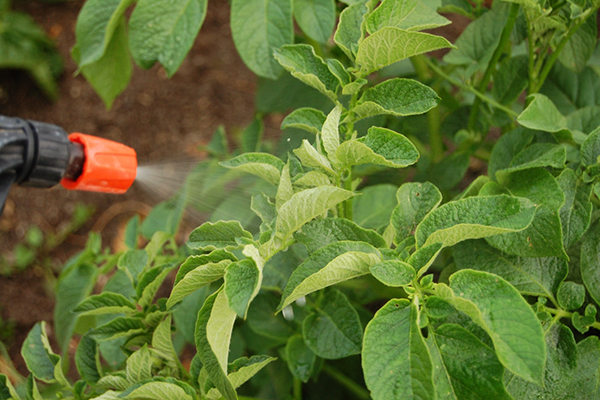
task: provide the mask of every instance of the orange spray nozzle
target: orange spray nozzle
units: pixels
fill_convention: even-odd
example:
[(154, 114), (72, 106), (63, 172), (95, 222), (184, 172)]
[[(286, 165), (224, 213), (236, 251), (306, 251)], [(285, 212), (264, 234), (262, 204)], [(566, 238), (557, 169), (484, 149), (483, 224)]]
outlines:
[(84, 154), (84, 162), (80, 175), (75, 179), (63, 178), (60, 183), (67, 189), (121, 194), (126, 192), (135, 180), (137, 169), (137, 159), (135, 150), (122, 144), (101, 138), (79, 133), (69, 134), (69, 141), (82, 145)]

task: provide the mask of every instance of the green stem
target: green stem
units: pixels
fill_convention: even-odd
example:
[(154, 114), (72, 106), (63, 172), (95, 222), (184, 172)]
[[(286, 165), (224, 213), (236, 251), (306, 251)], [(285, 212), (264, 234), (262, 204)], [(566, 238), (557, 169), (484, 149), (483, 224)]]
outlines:
[[(566, 318), (571, 319), (571, 318), (573, 314), (574, 313), (560, 309), (545, 308), (549, 313), (554, 315), (560, 318)], [(598, 330), (600, 330), (600, 322), (596, 321), (591, 325), (590, 326)]]
[[(508, 18), (505, 26), (501, 34), (500, 40), (495, 50), (478, 87), (478, 92), (485, 93), (490, 80), (496, 68), (496, 66), (506, 47), (509, 42), (511, 34), (517, 19), (519, 8), (519, 4), (512, 3)], [(468, 129), (471, 131), (475, 131), (477, 123), (478, 112), (481, 105), (481, 99), (477, 97), (472, 106), (468, 123)]]
[(296, 400), (302, 400), (302, 383), (299, 378), (294, 377), (293, 382), (293, 399)]
[(358, 398), (362, 400), (370, 400), (371, 398), (370, 393), (366, 389), (359, 385), (336, 369), (326, 364), (322, 367), (324, 372), (343, 386), (356, 396)]
[(429, 59), (427, 62), (430, 68), (437, 74), (452, 84), (464, 90), (472, 93), (483, 101), (515, 118), (520, 114), (507, 107), (499, 103), (493, 99), (480, 92), (474, 88), (465, 84), (454, 78), (446, 74), (442, 69), (438, 67), (432, 62)]

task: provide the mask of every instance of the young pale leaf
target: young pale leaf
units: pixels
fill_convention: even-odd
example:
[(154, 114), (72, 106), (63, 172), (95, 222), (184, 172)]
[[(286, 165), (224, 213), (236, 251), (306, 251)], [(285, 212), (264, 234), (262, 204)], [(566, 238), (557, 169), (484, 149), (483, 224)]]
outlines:
[[(256, 374), (263, 368), (271, 362), (276, 360), (276, 358), (265, 356), (252, 356), (249, 359), (245, 357), (237, 360), (230, 364), (228, 370), (229, 372), (228, 379), (231, 383), (234, 389), (238, 388)], [(210, 400), (216, 400), (222, 397), (216, 388), (211, 388), (205, 397)]]
[(401, 185), (396, 194), (398, 205), (392, 212), (391, 222), (394, 227), (396, 235), (396, 243), (399, 243), (410, 235), (414, 234), (417, 227), (429, 212), (436, 208), (440, 204), (442, 199), (442, 195), (435, 185), (429, 182), (417, 183), (410, 182)]
[(322, 143), (330, 161), (336, 164), (337, 160), (335, 154), (340, 144), (339, 131), (339, 124), (342, 111), (342, 107), (339, 103), (328, 115), (323, 125), (322, 134)]
[(207, 372), (209, 377), (221, 394), (227, 400), (237, 400), (237, 395), (231, 383), (227, 377), (227, 362), (231, 333), (236, 315), (234, 311), (229, 308), (227, 298), (223, 290), (220, 290), (207, 298), (203, 306), (199, 312), (196, 326), (195, 339), (197, 350), (203, 365)]
[[(167, 309), (171, 309), (175, 305), (198, 289), (210, 283), (222, 278), (225, 274), (226, 268), (237, 260), (226, 259), (216, 262), (209, 262), (200, 265), (186, 274), (184, 277), (175, 284), (166, 304)], [(198, 257), (205, 257), (203, 256), (195, 256)]]
[(408, 31), (393, 27), (386, 27), (374, 33), (362, 41), (359, 46), (356, 58), (357, 65), (361, 67), (358, 76), (363, 77), (382, 68), (407, 58), (432, 51), (444, 48), (453, 48), (454, 46), (444, 38), (426, 33)]
[(371, 274), (378, 280), (387, 286), (396, 287), (404, 286), (412, 283), (416, 276), (415, 269), (408, 263), (397, 260), (387, 260), (371, 266), (370, 269)]
[(377, 127), (370, 127), (366, 137), (346, 141), (337, 148), (335, 155), (336, 159), (342, 164), (348, 166), (371, 163), (396, 168), (402, 168), (415, 163), (419, 157), (419, 153), (410, 140), (402, 135), (388, 129)]
[(154, 400), (193, 400), (193, 397), (186, 393), (184, 389), (175, 384), (167, 382), (148, 382), (135, 389), (125, 396), (119, 396), (119, 398), (135, 400), (137, 399)]
[(453, 245), (463, 240), (481, 238), (508, 232), (514, 232), (522, 230), (529, 226), (534, 216), (535, 210), (534, 204), (525, 199), (500, 195), (501, 196), (477, 197), (471, 197), (457, 201), (448, 203), (430, 212), (418, 226), (415, 235), (417, 247), (420, 247), (439, 242), (445, 247)]
[(302, 326), (302, 333), (306, 344), (317, 356), (327, 359), (338, 359), (360, 353), (362, 344), (362, 326), (357, 312), (344, 294), (335, 289), (328, 289), (319, 300), (313, 312), (304, 319)]
[(242, 318), (246, 318), (248, 308), (251, 302), (257, 294), (260, 289), (262, 278), (262, 270), (252, 259), (248, 258), (228, 265), (226, 271), (224, 289), (228, 299), (230, 308), (235, 311), (238, 316)]
[(413, 269), (417, 271), (417, 278), (423, 275), (427, 271), (443, 248), (443, 243), (434, 243), (429, 245), (421, 247), (417, 250), (408, 258), (407, 263), (413, 267)]
[(283, 70), (273, 56), (273, 51), (284, 45), (293, 43), (292, 0), (234, 0), (231, 5), (231, 27), (234, 43), (243, 61), (254, 73), (265, 78), (276, 79)]
[(567, 168), (558, 176), (557, 181), (566, 198), (565, 203), (560, 210), (560, 216), (562, 227), (564, 248), (567, 249), (581, 238), (590, 225), (593, 206), (590, 200), (592, 186), (585, 184), (577, 178), (573, 170)]
[(129, 356), (127, 360), (126, 371), (127, 381), (132, 385), (141, 381), (152, 378), (152, 371), (153, 361), (151, 353), (146, 344), (144, 346)]
[(316, 149), (305, 139), (304, 139), (301, 146), (293, 151), (296, 156), (301, 160), (302, 164), (309, 167), (321, 169), (330, 174), (335, 174), (335, 171), (333, 170), (329, 160)]
[(277, 157), (267, 153), (245, 153), (219, 164), (227, 168), (235, 169), (256, 175), (275, 185), (278, 184), (280, 177), (280, 173), (285, 164)]
[(321, 215), (339, 203), (351, 198), (354, 194), (352, 192), (331, 186), (323, 186), (304, 190), (295, 194), (286, 202), (281, 206), (277, 220), (276, 229), (278, 233), (285, 237), (295, 232), (306, 223), (318, 216)]
[(124, 337), (141, 333), (146, 330), (146, 326), (141, 319), (134, 318), (118, 317), (105, 324), (98, 327), (89, 332), (88, 335), (92, 338), (98, 341), (112, 340), (120, 337)]
[(285, 350), (286, 360), (290, 371), (294, 377), (306, 383), (312, 374), (316, 363), (316, 355), (306, 344), (301, 335), (298, 334), (291, 337), (288, 341)]
[(315, 252), (293, 272), (283, 292), (281, 301), (278, 310), (282, 309), (301, 297), (323, 288), (369, 273), (369, 267), (381, 261), (380, 252), (372, 246), (363, 242), (340, 241), (321, 248)]
[(132, 0), (90, 0), (85, 3), (78, 16), (75, 31), (77, 46), (79, 49), (79, 59), (78, 63), (80, 68), (94, 63), (101, 59), (110, 46), (109, 44), (115, 31), (121, 22), (121, 18), (128, 7), (135, 2)]
[(312, 39), (325, 44), (332, 35), (336, 20), (336, 6), (334, 0), (295, 0), (294, 5), (294, 14), (295, 18), (303, 32)]
[(189, 256), (186, 260), (180, 267), (177, 274), (175, 279), (174, 286), (175, 286), (190, 272), (194, 270), (203, 265), (213, 263), (217, 263), (224, 260), (228, 260), (233, 262), (238, 261), (237, 257), (233, 254), (228, 251), (224, 250), (216, 250), (208, 254), (199, 255), (195, 255)]
[(324, 173), (317, 171), (310, 171), (300, 176), (294, 181), (294, 185), (303, 189), (308, 188), (321, 186), (330, 185), (331, 183), (329, 176)]
[(148, 70), (158, 60), (165, 69), (169, 77), (174, 75), (187, 55), (193, 44), (206, 16), (208, 0), (139, 0), (131, 16), (129, 23), (130, 45), (132, 55), (137, 64)]
[(546, 131), (547, 132), (559, 132), (567, 127), (567, 122), (565, 118), (558, 110), (552, 101), (542, 94), (533, 94), (527, 98), (528, 105), (518, 117), (517, 120), (521, 125), (530, 129)]
[(597, 336), (590, 336), (581, 341), (577, 345), (577, 366), (571, 382), (565, 390), (566, 394), (564, 398), (582, 400), (592, 400), (597, 399), (600, 395), (600, 385), (597, 383), (600, 382), (600, 342)]
[(135, 304), (122, 295), (117, 293), (106, 292), (101, 294), (88, 297), (73, 310), (74, 313), (81, 313), (81, 315), (99, 315), (103, 314), (130, 313), (136, 312)]
[(489, 334), (500, 362), (513, 373), (529, 381), (542, 385), (544, 369), (546, 358), (546, 351), (543, 331), (540, 323), (532, 309), (513, 286), (498, 276), (484, 272), (469, 270), (463, 270), (457, 272), (450, 277), (450, 287), (439, 283), (436, 288), (437, 294), (470, 317)]
[(423, 338), (418, 324), (419, 312), (416, 306), (405, 299), (393, 299), (381, 308), (367, 326), (364, 335), (362, 357), (362, 365), (366, 383), (374, 400), (435, 399), (435, 388), (432, 380), (433, 372), (431, 356)]
[(197, 250), (208, 250), (225, 249), (229, 250), (241, 247), (236, 240), (236, 238), (246, 238), (252, 240), (252, 234), (243, 229), (239, 221), (220, 221), (215, 223), (207, 222), (194, 230), (190, 235), (187, 245), (191, 248)]
[(354, 61), (359, 47), (359, 43), (364, 36), (361, 28), (365, 15), (369, 11), (364, 1), (358, 1), (344, 9), (340, 15), (338, 26), (334, 36), (334, 41), (344, 52), (350, 60)]
[(591, 297), (600, 305), (600, 225), (597, 220), (590, 228), (583, 240), (581, 248), (580, 263), (580, 267), (582, 279)]
[(305, 245), (310, 254), (323, 247), (335, 242), (342, 241), (347, 241), (366, 242), (377, 248), (382, 248), (386, 247), (385, 241), (377, 232), (363, 228), (350, 220), (339, 218), (326, 218), (312, 221), (303, 226), (294, 236), (297, 241)]
[(155, 267), (147, 271), (140, 277), (140, 281), (136, 288), (136, 292), (138, 299), (137, 304), (142, 307), (145, 307), (151, 304), (158, 290), (169, 273), (170, 273), (174, 266), (173, 264), (164, 264), (157, 267)]
[(450, 400), (476, 400), (480, 399), (513, 400), (505, 388), (503, 382), (504, 367), (498, 359), (494, 351), (482, 342), (471, 332), (459, 325), (453, 324), (442, 324), (428, 337), (427, 342), (436, 372), (434, 376), (438, 398)]
[(323, 59), (316, 55), (313, 47), (305, 44), (295, 44), (293, 45), (287, 45), (275, 50), (274, 55), (275, 59), (288, 71), (296, 78), (308, 85), (316, 89), (331, 99), (332, 101), (337, 102), (337, 97), (336, 92), (340, 84), (338, 78), (331, 72)]
[(491, 273), (500, 276), (508, 281), (521, 293), (527, 295), (553, 298), (561, 282), (566, 278), (568, 271), (567, 261), (556, 257), (539, 258), (521, 257), (506, 254), (490, 246), (483, 240), (461, 242), (453, 248), (453, 258), (458, 269), (474, 269)]
[(61, 368), (60, 363), (60, 357), (52, 352), (46, 331), (46, 325), (44, 321), (40, 323), (36, 323), (32, 329), (28, 334), (21, 348), (21, 354), (27, 366), (27, 368), (36, 378), (45, 382), (54, 382), (56, 378), (55, 375), (55, 366)]
[(168, 365), (177, 369), (179, 361), (178, 354), (174, 347), (172, 336), (171, 327), (172, 317), (169, 313), (166, 318), (156, 327), (152, 336), (152, 340), (151, 344), (153, 349), (159, 352), (160, 356), (165, 360), (166, 360)]
[(334, 58), (328, 58), (325, 60), (327, 64), (329, 69), (338, 79), (343, 88), (345, 88), (357, 84), (361, 84), (361, 82), (354, 82), (353, 78), (350, 74), (346, 69), (346, 68), (338, 59)]
[(385, 0), (366, 18), (366, 28), (370, 35), (385, 27), (391, 26), (410, 31), (418, 31), (426, 29), (430, 29), (446, 25), (452, 22), (436, 13), (427, 3), (421, 0)]
[(321, 111), (313, 108), (299, 108), (290, 113), (283, 121), (281, 124), (281, 129), (283, 130), (287, 128), (298, 128), (318, 135), (321, 131), (326, 118), (325, 114)]
[(383, 114), (398, 116), (404, 116), (422, 114), (437, 106), (440, 99), (432, 89), (414, 80), (399, 78), (387, 80), (373, 87), (366, 90), (352, 110), (354, 121), (373, 116)]
[[(98, 381), (98, 387), (105, 389), (109, 389), (110, 388), (122, 391), (126, 390), (130, 385), (126, 378), (125, 379), (125, 374), (120, 371), (118, 375), (107, 375), (102, 378)], [(109, 390), (108, 392), (113, 392)]]

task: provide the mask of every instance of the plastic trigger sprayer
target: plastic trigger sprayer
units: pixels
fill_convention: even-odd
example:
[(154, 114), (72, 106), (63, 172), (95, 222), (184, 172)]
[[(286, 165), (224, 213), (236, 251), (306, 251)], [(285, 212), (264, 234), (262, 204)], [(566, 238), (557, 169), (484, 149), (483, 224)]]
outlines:
[(16, 118), (0, 116), (0, 214), (3, 209), (10, 188), (13, 183), (23, 186), (43, 188), (48, 188), (59, 184), (68, 189), (121, 194), (126, 192), (136, 178), (137, 158), (134, 149), (116, 142), (80, 133), (67, 134), (65, 130), (55, 125)]

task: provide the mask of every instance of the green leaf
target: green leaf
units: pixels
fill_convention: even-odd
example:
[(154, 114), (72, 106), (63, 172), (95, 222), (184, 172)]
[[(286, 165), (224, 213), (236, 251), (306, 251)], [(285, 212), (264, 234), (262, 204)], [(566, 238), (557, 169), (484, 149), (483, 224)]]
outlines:
[(442, 199), (442, 195), (435, 185), (428, 182), (420, 183), (409, 182), (402, 185), (397, 191), (396, 196), (398, 203), (397, 207), (393, 210), (391, 218), (391, 223), (394, 227), (396, 235), (395, 238), (397, 244), (410, 235), (413, 235), (417, 227), (425, 217), (441, 203)]
[(229, 308), (227, 298), (223, 290), (220, 290), (207, 298), (201, 310), (199, 311), (196, 326), (195, 338), (197, 350), (203, 365), (209, 377), (221, 394), (227, 400), (237, 400), (237, 396), (233, 387), (227, 376), (227, 359), (231, 334), (236, 315), (234, 311)]
[(371, 229), (380, 229), (388, 226), (393, 209), (398, 205), (396, 195), (397, 187), (390, 184), (381, 184), (366, 187), (360, 191), (361, 195), (355, 196), (353, 200), (354, 218), (355, 222), (364, 228)]
[(0, 400), (21, 400), (7, 376), (3, 374), (0, 374)]
[(92, 338), (98, 341), (105, 341), (141, 333), (145, 331), (146, 327), (141, 319), (134, 318), (118, 317), (105, 324), (98, 327), (89, 332), (88, 335)]
[(382, 248), (387, 247), (384, 238), (374, 231), (362, 228), (352, 221), (340, 218), (326, 218), (312, 221), (303, 226), (300, 231), (293, 236), (297, 241), (305, 245), (310, 254), (323, 247), (332, 243), (340, 241), (347, 241), (366, 242), (377, 248)]
[(340, 145), (339, 130), (340, 117), (342, 112), (342, 107), (339, 103), (328, 115), (323, 125), (322, 134), (322, 144), (328, 157), (331, 162), (336, 163), (337, 161), (335, 154), (337, 149)]
[(129, 356), (127, 360), (126, 371), (127, 380), (130, 384), (134, 384), (152, 377), (152, 368), (153, 364), (152, 355), (146, 344), (144, 346)]
[(295, 0), (294, 5), (294, 14), (295, 18), (303, 32), (312, 39), (324, 44), (328, 41), (333, 32), (336, 20), (336, 6), (334, 0)]
[(527, 147), (517, 154), (512, 160), (508, 168), (496, 171), (496, 176), (499, 181), (504, 180), (509, 173), (539, 167), (550, 167), (562, 169), (566, 161), (566, 148), (560, 145), (552, 143), (536, 143)]
[(387, 286), (396, 287), (404, 286), (412, 283), (416, 276), (415, 269), (408, 263), (396, 260), (388, 260), (372, 265), (370, 269), (371, 274), (378, 280)]
[(580, 151), (581, 153), (581, 161), (584, 166), (592, 166), (598, 164), (600, 161), (599, 159), (600, 155), (600, 130), (596, 130), (589, 134), (584, 142), (582, 143)]
[(57, 341), (61, 350), (66, 354), (78, 317), (73, 311), (81, 301), (85, 299), (92, 291), (96, 281), (98, 271), (95, 266), (85, 263), (81, 264), (75, 264), (74, 266), (64, 270), (59, 277), (56, 287), (56, 304), (54, 310), (54, 328)]
[(365, 91), (352, 110), (354, 121), (377, 115), (384, 114), (398, 116), (404, 116), (422, 114), (437, 106), (440, 99), (434, 90), (412, 79), (395, 78), (387, 80)]
[(288, 341), (285, 350), (286, 360), (290, 371), (294, 377), (306, 383), (312, 374), (316, 363), (316, 358), (315, 354), (305, 343), (301, 335), (298, 334), (291, 337)]
[[(600, 124), (600, 107), (596, 106), (591, 106), (582, 108), (568, 115), (567, 120), (567, 127), (571, 132), (574, 141), (581, 143), (586, 140), (585, 134), (591, 134)], [(570, 139), (568, 135), (563, 135), (567, 140)], [(556, 136), (560, 138), (559, 135)]]
[(273, 51), (284, 45), (293, 43), (292, 0), (233, 0), (231, 7), (231, 27), (234, 43), (243, 61), (253, 72), (262, 77), (276, 79), (283, 70), (273, 56)]
[(296, 231), (309, 221), (325, 212), (339, 203), (348, 199), (354, 195), (352, 192), (331, 186), (323, 186), (304, 190), (294, 194), (290, 199), (281, 206), (277, 220), (276, 227), (277, 232), (285, 238)]
[(58, 378), (55, 375), (57, 364), (59, 369), (61, 368), (60, 363), (60, 357), (52, 352), (46, 331), (46, 322), (40, 322), (35, 324), (23, 343), (21, 350), (21, 354), (27, 366), (27, 369), (38, 379), (48, 383), (53, 382)]
[(581, 341), (577, 345), (577, 367), (575, 371), (573, 380), (567, 388), (565, 398), (569, 398), (581, 400), (592, 400), (597, 398), (600, 394), (600, 342), (597, 336), (590, 336)]
[(245, 153), (219, 164), (227, 168), (235, 169), (256, 175), (275, 185), (279, 182), (280, 177), (280, 173), (285, 164), (277, 157), (267, 153)]
[(432, 380), (433, 370), (431, 356), (426, 345), (419, 328), (419, 312), (416, 306), (405, 299), (392, 299), (380, 309), (366, 327), (363, 344), (362, 363), (366, 384), (369, 389), (374, 400), (431, 399), (435, 398), (435, 388)]
[(197, 250), (210, 250), (225, 249), (229, 250), (239, 248), (240, 246), (235, 238), (246, 238), (252, 240), (252, 234), (242, 228), (241, 224), (237, 221), (220, 221), (215, 223), (207, 222), (197, 228), (191, 233), (187, 244), (191, 248)]
[(316, 149), (315, 149), (306, 139), (302, 141), (302, 145), (298, 148), (293, 151), (295, 155), (299, 158), (303, 165), (314, 168), (320, 169), (330, 174), (336, 174), (332, 167), (327, 157), (322, 154)]
[(437, 294), (470, 317), (489, 334), (500, 362), (513, 373), (529, 381), (542, 385), (546, 353), (543, 331), (541, 325), (532, 309), (513, 286), (498, 276), (485, 272), (469, 270), (463, 270), (457, 272), (450, 277), (450, 288), (441, 283), (436, 286)]
[(252, 196), (251, 203), (251, 208), (261, 219), (263, 223), (271, 224), (277, 216), (276, 206), (270, 201), (269, 197), (262, 193), (259, 193)]
[(100, 380), (102, 371), (100, 361), (97, 342), (87, 335), (83, 335), (77, 347), (77, 350), (75, 356), (75, 363), (81, 378), (91, 385), (96, 383)]
[(419, 157), (419, 153), (411, 141), (402, 135), (388, 129), (377, 127), (370, 127), (366, 137), (358, 139), (349, 140), (341, 144), (336, 150), (335, 157), (340, 163), (346, 166), (358, 165), (370, 163), (396, 168), (403, 168), (409, 165), (416, 163)]
[(274, 347), (285, 343), (290, 337), (296, 333), (296, 329), (280, 314), (276, 315), (279, 296), (268, 292), (262, 291), (251, 304), (248, 313), (247, 323), (251, 331), (265, 338), (269, 339), (269, 343), (268, 348)]
[(457, 244), (453, 250), (453, 257), (458, 269), (474, 269), (491, 273), (502, 277), (515, 287), (518, 291), (526, 295), (537, 296), (544, 296), (552, 299), (560, 284), (567, 277), (568, 269), (566, 261), (556, 257), (539, 258), (521, 257), (506, 254), (490, 246), (483, 240), (476, 240)]
[(142, 307), (145, 307), (151, 304), (158, 290), (169, 273), (170, 273), (174, 266), (173, 264), (163, 264), (147, 271), (140, 277), (140, 281), (136, 287), (136, 292), (138, 299), (137, 304)]
[(139, 214), (134, 215), (127, 223), (124, 236), (124, 243), (128, 249), (136, 249), (138, 244), (138, 239), (140, 232), (140, 218)]
[(593, 206), (590, 200), (592, 186), (585, 184), (577, 178), (573, 170), (567, 168), (558, 176), (557, 181), (565, 196), (566, 201), (560, 210), (560, 216), (562, 227), (564, 249), (567, 249), (581, 238), (590, 225)]
[(130, 18), (129, 25), (131, 53), (137, 64), (143, 68), (148, 69), (158, 60), (165, 69), (169, 77), (173, 76), (178, 69), (192, 47), (206, 16), (208, 0), (139, 0)]
[(298, 128), (318, 135), (321, 131), (326, 118), (325, 114), (321, 111), (313, 108), (304, 107), (306, 108), (300, 108), (295, 110), (288, 115), (286, 117), (281, 124), (281, 129), (292, 128)]
[(241, 148), (243, 153), (256, 152), (260, 151), (261, 143), (261, 139), (263, 135), (264, 131), (264, 123), (261, 114), (256, 114), (253, 119), (251, 123), (246, 127), (242, 133), (240, 141), (241, 141)]
[(514, 232), (522, 230), (529, 226), (534, 216), (535, 208), (532, 203), (524, 199), (500, 195), (501, 196), (478, 197), (471, 197), (446, 204), (430, 212), (418, 226), (415, 235), (417, 247), (420, 247), (439, 242), (445, 247), (453, 245), (463, 240), (481, 238), (507, 232)]
[(81, 52), (85, 50), (78, 45), (72, 49), (72, 56), (76, 62), (80, 63), (81, 72), (104, 102), (106, 107), (110, 109), (116, 97), (123, 92), (130, 82), (133, 71), (133, 67), (129, 55), (125, 18), (121, 16), (106, 48), (101, 57), (96, 60), (92, 63), (81, 65)]
[(379, 251), (367, 243), (362, 242), (340, 241), (324, 247), (316, 251), (293, 272), (283, 292), (281, 301), (278, 310), (282, 309), (299, 298), (323, 288), (369, 273), (369, 267), (381, 261), (381, 257)]
[(449, 64), (466, 66), (465, 77), (468, 78), (475, 72), (484, 69), (491, 59), (493, 52), (497, 47), (508, 16), (510, 6), (508, 4), (499, 2), (494, 4), (491, 10), (485, 13), (467, 26), (455, 43), (456, 48), (452, 50), (442, 59)]
[(164, 400), (193, 400), (193, 397), (186, 393), (184, 389), (175, 384), (167, 382), (148, 382), (137, 388), (127, 395), (125, 396), (119, 396), (119, 398), (127, 399)]
[(574, 282), (566, 281), (560, 285), (558, 290), (557, 297), (558, 302), (561, 307), (567, 310), (575, 310), (581, 307), (585, 299), (585, 287), (582, 285)]
[(597, 21), (593, 18), (587, 18), (586, 22), (573, 34), (558, 56), (558, 60), (566, 67), (571, 70), (578, 73), (582, 71), (586, 66), (588, 61), (594, 52), (597, 40)]
[(506, 105), (512, 104), (526, 88), (528, 83), (528, 56), (516, 56), (501, 64), (494, 76), (494, 84), (492, 90), (493, 95), (499, 103)]
[(133, 313), (137, 311), (134, 303), (129, 300), (122, 294), (106, 292), (101, 294), (88, 297), (77, 306), (73, 311), (75, 313), (82, 313), (79, 315), (97, 315), (106, 314), (129, 313)]
[(590, 228), (584, 237), (581, 248), (580, 261), (580, 267), (582, 279), (591, 297), (595, 300), (597, 304), (600, 304), (600, 225), (597, 220)]
[(304, 188), (308, 188), (322, 186), (331, 185), (331, 180), (328, 175), (318, 171), (309, 171), (309, 172), (299, 175), (297, 179), (294, 181), (294, 185), (298, 187)]
[(291, 199), (294, 194), (294, 190), (291, 179), (290, 172), (290, 164), (288, 159), (288, 163), (284, 167), (282, 171), (275, 199), (276, 201), (276, 210), (279, 211), (284, 204)]
[(356, 1), (348, 7), (344, 9), (340, 15), (338, 26), (334, 36), (334, 41), (344, 52), (350, 60), (354, 61), (359, 47), (359, 42), (364, 36), (361, 26), (364, 18), (368, 11), (368, 9), (364, 1)]
[(450, 24), (450, 21), (438, 14), (423, 1), (419, 0), (385, 0), (366, 18), (366, 27), (368, 32), (372, 34), (381, 29), (390, 26), (411, 31), (417, 31), (434, 28)]
[(322, 296), (313, 310), (304, 320), (302, 326), (302, 333), (306, 344), (317, 356), (327, 359), (338, 359), (360, 353), (362, 344), (362, 326), (357, 312), (344, 294), (335, 289), (328, 289)]
[[(102, 378), (98, 382), (98, 387), (105, 389), (112, 388), (122, 391), (127, 389), (130, 386), (128, 381), (123, 377), (126, 374), (122, 374), (123, 376), (119, 375), (107, 375)], [(107, 393), (115, 393), (109, 390)], [(112, 400), (111, 396), (108, 400)]]
[(198, 255), (189, 256), (179, 269), (175, 279), (174, 286), (175, 286), (190, 272), (206, 264), (217, 263), (221, 261), (228, 260), (233, 262), (238, 261), (237, 257), (233, 254), (228, 251), (224, 250), (215, 250), (208, 254)]
[(374, 33), (362, 41), (359, 46), (356, 58), (356, 62), (360, 69), (358, 75), (362, 77), (401, 60), (421, 54), (444, 48), (452, 48), (454, 46), (444, 38), (426, 33), (408, 31), (393, 27), (386, 27)]
[(459, 325), (453, 324), (442, 324), (426, 339), (432, 358), (435, 371), (434, 378), (436, 385), (436, 392), (439, 399), (467, 400), (484, 399), (511, 400), (512, 398), (505, 389), (503, 382), (504, 368), (498, 359), (494, 351), (481, 341), (471, 332)]
[(530, 144), (534, 136), (533, 132), (524, 128), (520, 127), (501, 136), (493, 148), (488, 166), (488, 172), (491, 178), (496, 180), (496, 171), (508, 168), (511, 162), (515, 156)]
[(590, 67), (586, 67), (581, 73), (577, 74), (564, 67), (558, 62), (554, 66), (539, 92), (550, 98), (563, 115), (568, 115), (581, 108), (600, 105), (600, 97), (596, 96), (600, 88), (600, 76)]
[(530, 129), (546, 131), (547, 132), (559, 132), (567, 127), (567, 123), (566, 119), (558, 110), (552, 101), (542, 94), (534, 94), (527, 97), (528, 105), (517, 118), (517, 121), (523, 126)]
[(337, 98), (336, 92), (340, 83), (337, 77), (332, 73), (323, 59), (316, 54), (312, 46), (304, 44), (296, 44), (292, 45), (287, 45), (275, 50), (274, 55), (275, 59), (288, 71), (296, 78), (300, 80), (304, 83), (314, 88), (336, 102)]
[(229, 301), (230, 308), (235, 311), (238, 316), (242, 318), (246, 318), (248, 308), (251, 302), (257, 294), (262, 282), (262, 266), (258, 266), (254, 260), (249, 258), (228, 265), (225, 274), (225, 283), (224, 290)]
[(141, 249), (139, 250), (128, 250), (123, 253), (119, 258), (118, 263), (118, 268), (126, 273), (130, 278), (132, 282), (137, 282), (139, 275), (143, 272), (149, 261), (149, 257), (146, 250)]
[[(228, 379), (231, 383), (234, 389), (236, 389), (256, 374), (271, 362), (276, 360), (276, 358), (265, 356), (253, 356), (249, 358), (245, 358), (245, 357), (238, 359), (229, 365), (228, 371), (229, 371)], [(211, 388), (207, 394), (207, 399), (218, 399), (222, 397), (216, 388)]]
[(408, 258), (407, 263), (412, 266), (413, 269), (417, 271), (417, 278), (423, 275), (429, 268), (433, 263), (441, 251), (443, 247), (443, 243), (434, 243), (429, 245), (421, 247), (417, 250)]
[(78, 16), (75, 29), (76, 41), (76, 45), (80, 50), (80, 58), (78, 62), (80, 68), (94, 63), (101, 59), (110, 48), (113, 35), (122, 21), (122, 17), (128, 7), (135, 2), (132, 0), (90, 0), (85, 2)]

